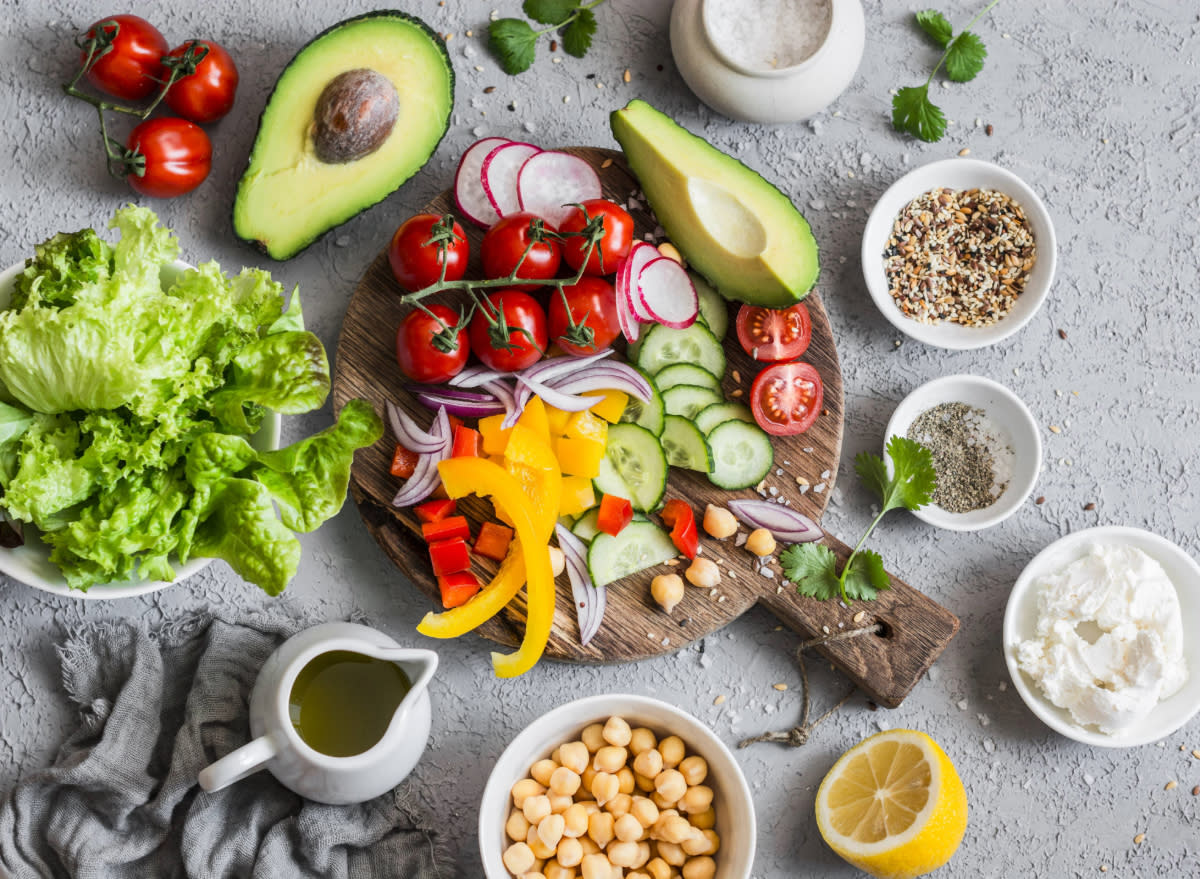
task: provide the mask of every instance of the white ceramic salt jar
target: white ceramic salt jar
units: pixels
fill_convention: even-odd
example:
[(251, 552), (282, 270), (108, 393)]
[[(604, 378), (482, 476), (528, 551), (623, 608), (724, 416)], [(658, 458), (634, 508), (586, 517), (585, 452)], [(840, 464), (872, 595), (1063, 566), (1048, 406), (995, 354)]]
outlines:
[(676, 0), (671, 14), (670, 35), (673, 56), (680, 72), (695, 95), (716, 111), (736, 120), (764, 123), (785, 123), (803, 120), (823, 110), (849, 85), (862, 58), (865, 34), (864, 15), (860, 0)]

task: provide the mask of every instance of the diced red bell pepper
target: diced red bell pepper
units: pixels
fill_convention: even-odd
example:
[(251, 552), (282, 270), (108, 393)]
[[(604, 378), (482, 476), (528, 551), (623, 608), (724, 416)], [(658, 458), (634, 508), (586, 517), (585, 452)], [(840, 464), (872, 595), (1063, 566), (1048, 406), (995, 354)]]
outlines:
[(455, 430), (463, 425), (464, 423), (463, 419), (454, 415), (448, 415), (448, 421), (451, 429), (452, 437)]
[(462, 425), (454, 427), (451, 457), (481, 457), (481, 436), (477, 430)]
[(389, 471), (393, 476), (406, 479), (412, 476), (414, 472), (419, 459), (419, 455), (397, 443)]
[(422, 534), (426, 541), (431, 544), (440, 541), (458, 538), (469, 539), (470, 533), (468, 521), (464, 516), (450, 516), (435, 522), (422, 524)]
[(438, 577), (438, 583), (444, 608), (449, 609), (461, 606), (481, 590), (481, 585), (475, 575), (469, 570)]
[(688, 504), (682, 499), (674, 498), (666, 501), (663, 508), (660, 513), (660, 516), (665, 525), (672, 528), (680, 515), (686, 515), (694, 520), (694, 515)]
[(503, 561), (507, 554), (514, 532), (511, 528), (492, 522), (483, 522), (480, 527), (474, 546), (475, 553), (498, 561)]
[(633, 512), (631, 502), (627, 499), (605, 494), (599, 506), (597, 525), (599, 529), (613, 536), (617, 536), (632, 520)]
[(416, 506), (414, 510), (419, 520), (423, 523), (434, 523), (453, 515), (457, 512), (456, 501), (452, 499), (447, 498), (427, 501)]
[(698, 553), (699, 539), (698, 532), (694, 516), (689, 508), (687, 515), (681, 515), (676, 521), (669, 536), (677, 549), (689, 559), (694, 559)]
[(428, 546), (433, 569), (436, 576), (440, 577), (470, 569), (470, 553), (465, 539), (460, 537), (433, 542)]

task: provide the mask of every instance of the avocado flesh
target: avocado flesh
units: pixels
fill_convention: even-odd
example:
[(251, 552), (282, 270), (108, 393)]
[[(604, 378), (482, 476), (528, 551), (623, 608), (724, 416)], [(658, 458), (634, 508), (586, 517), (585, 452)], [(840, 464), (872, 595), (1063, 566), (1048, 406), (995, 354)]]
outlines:
[[(336, 24), (300, 50), (282, 73), (263, 112), (248, 167), (239, 184), (233, 215), (235, 233), (279, 261), (293, 257), (324, 233), (386, 197), (426, 163), (447, 130), (453, 99), (454, 75), (443, 42), (419, 20), (398, 12), (370, 14)], [(379, 148), (364, 157), (339, 165), (318, 160), (311, 135), (316, 104), (327, 84), (341, 73), (364, 68), (381, 73), (395, 88), (400, 104), (394, 127)]]
[(657, 219), (691, 266), (711, 282), (725, 298), (768, 307), (786, 307), (805, 297), (815, 282), (819, 271), (818, 248), (807, 221), (784, 194), (754, 171), (688, 131), (644, 101), (635, 100), (611, 115), (611, 127)]

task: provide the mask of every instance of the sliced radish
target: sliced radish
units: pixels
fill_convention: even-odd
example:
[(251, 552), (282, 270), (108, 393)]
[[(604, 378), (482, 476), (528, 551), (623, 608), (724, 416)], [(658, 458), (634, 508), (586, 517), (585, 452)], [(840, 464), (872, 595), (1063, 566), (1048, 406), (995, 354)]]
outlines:
[(572, 211), (574, 204), (603, 196), (598, 174), (586, 160), (566, 153), (545, 150), (528, 159), (521, 168), (517, 188), (521, 208), (538, 215), (557, 228)]
[(628, 293), (631, 311), (643, 322), (656, 322), (656, 318), (645, 306), (638, 291), (638, 282), (642, 270), (650, 263), (662, 257), (656, 247), (645, 242), (635, 242), (632, 246), (626, 261), (621, 268), (625, 274), (624, 285)]
[[(636, 342), (640, 335), (640, 324), (637, 317), (632, 310), (632, 300), (628, 286), (623, 289), (618, 286), (616, 292), (616, 309), (619, 328), (629, 343)], [(618, 274), (618, 283), (619, 285), (620, 274)]]
[(522, 208), (518, 194), (518, 174), (527, 159), (542, 152), (539, 147), (528, 143), (511, 141), (494, 147), (484, 159), (481, 168), (481, 184), (489, 202), (500, 217), (520, 212)]
[(499, 215), (488, 199), (481, 180), (481, 173), (484, 160), (492, 150), (511, 141), (500, 137), (488, 137), (476, 142), (464, 152), (459, 162), (455, 177), (454, 197), (458, 210), (470, 221), (486, 229), (499, 220)]
[(686, 271), (678, 262), (666, 257), (660, 257), (645, 265), (638, 275), (635, 303), (640, 298), (643, 307), (656, 322), (673, 329), (685, 329), (695, 322), (698, 311), (698, 296), (694, 286)]

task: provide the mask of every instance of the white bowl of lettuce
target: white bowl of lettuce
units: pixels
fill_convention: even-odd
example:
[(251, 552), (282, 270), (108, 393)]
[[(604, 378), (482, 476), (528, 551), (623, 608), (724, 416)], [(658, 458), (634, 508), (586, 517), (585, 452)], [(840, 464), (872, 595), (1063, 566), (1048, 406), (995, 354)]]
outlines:
[(119, 210), (110, 225), (121, 235), (112, 245), (92, 230), (61, 234), (40, 245), (31, 261), (0, 273), (0, 511), (21, 526), (25, 544), (0, 551), (0, 572), (43, 591), (80, 598), (123, 598), (155, 591), (198, 572), (214, 558), (225, 559), (242, 578), (278, 595), (299, 565), (300, 545), (294, 532), (311, 530), (341, 509), (354, 450), (377, 440), (383, 427), (369, 403), (351, 401), (335, 426), (279, 450), (280, 414), (307, 412), (322, 405), (329, 391), (329, 364), (319, 339), (305, 331), (297, 292), (289, 298), (265, 271), (248, 269), (227, 277), (213, 261), (195, 268), (178, 261), (178, 242), (148, 209), (130, 206)]

